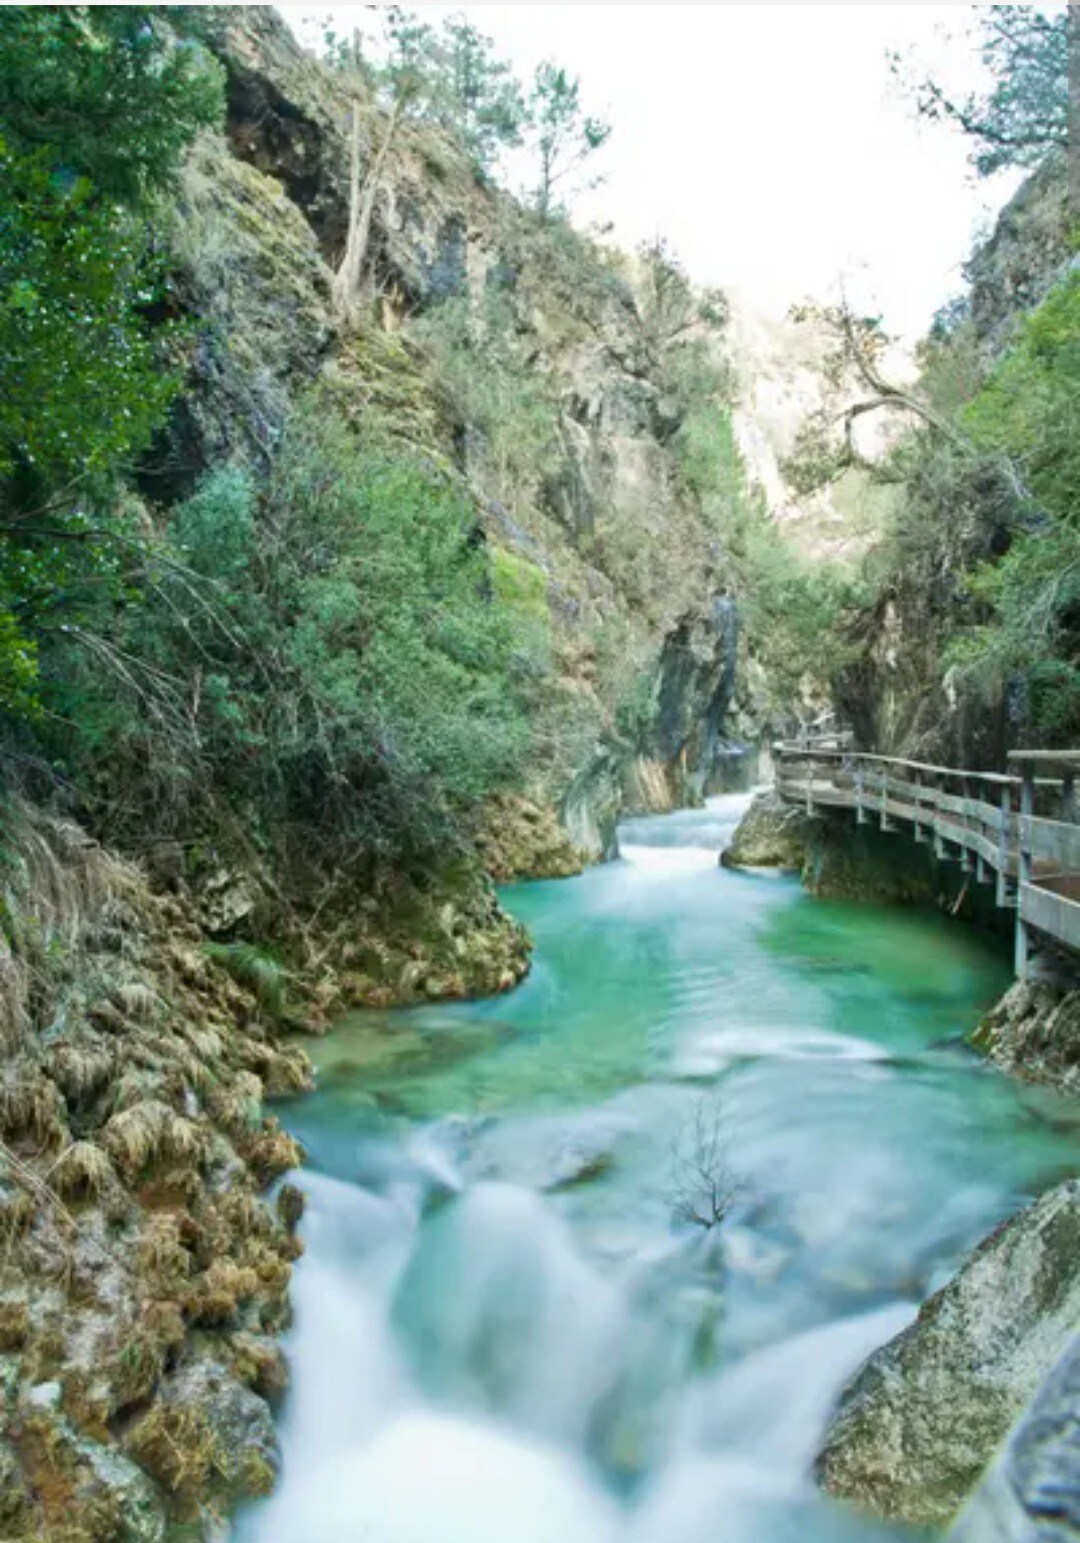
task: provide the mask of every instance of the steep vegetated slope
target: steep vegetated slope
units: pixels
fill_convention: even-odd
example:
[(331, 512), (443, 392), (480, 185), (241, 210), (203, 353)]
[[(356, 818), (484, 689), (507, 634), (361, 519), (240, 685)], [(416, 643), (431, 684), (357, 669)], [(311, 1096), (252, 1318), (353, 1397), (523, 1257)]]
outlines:
[(721, 784), (734, 752), (799, 690), (823, 615), (821, 594), (748, 491), (732, 428), (733, 386), (723, 297), (698, 292), (661, 244), (630, 259), (577, 233), (558, 206), (565, 142), (590, 155), (606, 132), (578, 110), (576, 82), (554, 68), (537, 78), (538, 195), (522, 202), (498, 190), (491, 173), (491, 123), (513, 117), (516, 89), (469, 29), (437, 33), (393, 10), (390, 61), (376, 65), (348, 45), (316, 61), (268, 8), (9, 7), (0, 12), (0, 339), (6, 370), (0, 410), (0, 1250), (0, 1533), (81, 1543), (206, 1535), (216, 1513), (272, 1483), (276, 1458), (268, 1409), (284, 1383), (274, 1335), (285, 1321), (298, 1195), (263, 1193), (300, 1156), (261, 1101), (306, 1086), (307, 1063), (281, 1031), (324, 1024), (342, 1008), (508, 989), (528, 967), (528, 938), (498, 905), (491, 879), (570, 872), (610, 851), (620, 808), (667, 808)]
[[(117, 411), (140, 418), (133, 433), (93, 445), (101, 470), (91, 485), (74, 453), (85, 425), (57, 422), (55, 466), (14, 421), (4, 586), (5, 766), (36, 797), (58, 770), (69, 809), (195, 898), (212, 935), (281, 945), (313, 1009), (505, 988), (526, 968), (524, 937), (498, 911), (481, 869), (493, 810), (499, 829), (498, 875), (565, 871), (611, 851), (618, 808), (669, 808), (722, 783), (741, 744), (800, 690), (824, 614), (817, 589), (748, 490), (732, 428), (733, 389), (723, 297), (697, 292), (662, 243), (630, 259), (577, 233), (554, 205), (547, 161), (543, 197), (524, 204), (494, 186), (467, 114), (434, 110), (448, 81), (415, 85), (418, 26), (405, 26), (409, 66), (378, 68), (344, 49), (331, 64), (308, 56), (269, 8), (166, 13), (202, 72), (189, 146), (151, 188), (113, 178), (132, 233), (126, 252), (104, 254), (132, 288), (123, 315), (133, 356)], [(26, 179), (50, 149), (14, 150), (42, 126), (35, 102), (14, 115), (10, 177)], [(343, 264), (361, 226), (364, 252), (354, 294), (342, 304)], [(94, 158), (83, 143), (60, 151), (85, 163), (88, 206), (95, 205)], [(27, 222), (47, 224), (48, 187)]]

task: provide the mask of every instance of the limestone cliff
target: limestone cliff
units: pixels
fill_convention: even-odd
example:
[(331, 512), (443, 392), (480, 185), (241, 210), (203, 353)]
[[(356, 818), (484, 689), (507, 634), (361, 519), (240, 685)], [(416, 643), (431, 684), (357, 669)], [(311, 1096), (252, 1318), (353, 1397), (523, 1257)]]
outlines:
[[(886, 519), (891, 495), (859, 467), (848, 468), (838, 480), (808, 492), (800, 488), (789, 470), (805, 422), (823, 413), (834, 420), (867, 392), (852, 370), (837, 365), (835, 333), (810, 306), (794, 306), (785, 317), (765, 316), (735, 295), (731, 296), (730, 348), (738, 389), (734, 426), (749, 473), (786, 538), (810, 559), (855, 562), (865, 554)], [(858, 451), (870, 465), (880, 464), (902, 434), (906, 421), (894, 414), (880, 413), (866, 416), (856, 427)], [(908, 350), (893, 344), (883, 365), (892, 380), (909, 384), (916, 370)]]
[[(530, 797), (557, 805), (591, 762), (618, 762), (619, 798), (669, 805), (711, 784), (725, 758), (736, 691), (737, 619), (721, 546), (683, 479), (672, 448), (682, 418), (667, 381), (663, 325), (655, 320), (640, 265), (561, 226), (543, 224), (478, 176), (458, 145), (430, 124), (407, 121), (394, 144), (375, 206), (372, 239), (374, 290), (370, 318), (356, 331), (339, 327), (330, 304), (331, 274), (341, 258), (347, 216), (350, 113), (357, 89), (307, 55), (269, 7), (225, 11), (214, 43), (228, 71), (229, 118), (224, 136), (206, 138), (189, 162), (175, 219), (176, 296), (196, 326), (186, 391), (142, 476), (147, 489), (165, 500), (187, 494), (204, 471), (230, 457), (266, 467), (296, 394), (318, 380), (348, 415), (381, 414), (392, 430), (463, 482), (474, 498), (487, 540), (513, 585), (528, 595), (552, 637), (562, 694), (549, 754), (538, 760)], [(515, 363), (553, 409), (554, 434), (533, 465), (517, 459), (510, 478), (490, 450), (467, 387), (447, 371), (447, 336), (438, 319), (461, 315), (466, 334), (482, 347), (495, 313)], [(361, 156), (369, 161), (386, 125), (376, 101), (361, 100)], [(719, 361), (725, 350), (722, 319), (701, 306), (693, 334)]]

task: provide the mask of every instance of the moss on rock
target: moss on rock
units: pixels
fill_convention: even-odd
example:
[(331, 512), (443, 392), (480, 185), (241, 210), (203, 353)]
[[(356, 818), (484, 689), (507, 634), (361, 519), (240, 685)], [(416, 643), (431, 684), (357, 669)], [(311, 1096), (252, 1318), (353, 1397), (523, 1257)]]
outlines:
[(1080, 990), (1046, 982), (1018, 981), (982, 1020), (972, 1035), (972, 1043), (1011, 1073), (1027, 1081), (1051, 1084), (1067, 1094), (1080, 1094)]
[(573, 844), (552, 808), (521, 796), (506, 794), (493, 798), (486, 808), (477, 836), (480, 854), (485, 870), (496, 882), (503, 883), (515, 880), (562, 878), (581, 873), (588, 859)]
[[(273, 1478), (269, 1394), (280, 1395), (281, 1365), (267, 1346), (287, 1320), (289, 1272), (299, 1250), (289, 1218), (264, 1200), (265, 1185), (299, 1160), (299, 1148), (261, 1109), (269, 1087), (307, 1085), (305, 1060), (295, 1046), (285, 1048), (262, 1004), (205, 956), (191, 911), (177, 898), (154, 895), (138, 871), (108, 854), (74, 828), (21, 805), (5, 808), (5, 906), (0, 938), (0, 1013), (8, 1055), (0, 1095), (0, 1224), (16, 1246), (0, 1251), (0, 1346), (8, 1373), (0, 1388), (0, 1475), (4, 1480), (3, 1536), (82, 1543), (158, 1543), (170, 1519), (183, 1515), (201, 1536), (211, 1521), (207, 1504), (223, 1510), (241, 1494), (262, 1493)], [(241, 1412), (258, 1441), (216, 1437), (212, 1484), (196, 1459), (203, 1446), (180, 1443), (178, 1419), (205, 1423), (223, 1404)], [(183, 1460), (165, 1461), (170, 1435)]]

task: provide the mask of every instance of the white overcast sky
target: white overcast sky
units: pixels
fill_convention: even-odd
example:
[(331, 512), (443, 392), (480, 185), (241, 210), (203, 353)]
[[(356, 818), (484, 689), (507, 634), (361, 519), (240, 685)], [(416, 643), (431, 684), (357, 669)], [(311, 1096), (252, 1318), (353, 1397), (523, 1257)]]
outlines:
[[(962, 286), (961, 266), (973, 239), (1016, 185), (1009, 176), (982, 183), (971, 174), (962, 137), (944, 126), (920, 124), (894, 84), (887, 61), (889, 50), (911, 51), (958, 85), (979, 80), (975, 53), (964, 36), (979, 8), (960, 4), (511, 4), (415, 5), (432, 19), (462, 11), (526, 77), (541, 59), (552, 57), (581, 77), (585, 106), (612, 122), (613, 136), (597, 161), (605, 184), (574, 203), (578, 223), (608, 222), (625, 245), (663, 233), (698, 282), (731, 286), (755, 307), (775, 313), (807, 295), (826, 297), (842, 283), (859, 304), (882, 311), (888, 328), (912, 340), (924, 331), (935, 309)], [(336, 30), (372, 27), (366, 6), (281, 5), (296, 28), (304, 17), (332, 15)]]

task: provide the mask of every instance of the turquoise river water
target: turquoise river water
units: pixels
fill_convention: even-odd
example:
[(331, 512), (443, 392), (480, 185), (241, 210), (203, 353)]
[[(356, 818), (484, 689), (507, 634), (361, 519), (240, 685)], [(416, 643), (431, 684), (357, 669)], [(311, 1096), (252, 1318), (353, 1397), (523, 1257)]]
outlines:
[(536, 938), (535, 968), (520, 989), (500, 999), (356, 1017), (316, 1046), (319, 1090), (283, 1112), (308, 1149), (306, 1252), (294, 1275), (295, 1324), (288, 1342), (294, 1384), (280, 1422), (285, 1466), (278, 1492), (240, 1519), (239, 1543), (849, 1543), (904, 1536), (822, 1499), (809, 1477), (814, 1451), (836, 1394), (869, 1352), (903, 1328), (982, 1234), (1074, 1164), (1076, 1131), (1053, 1096), (1012, 1082), (965, 1048), (962, 1038), (1008, 981), (1003, 955), (990, 939), (935, 915), (812, 900), (793, 879), (722, 871), (716, 858), (747, 801), (731, 795), (700, 811), (626, 823), (621, 860), (567, 881), (514, 885), (504, 899)]

